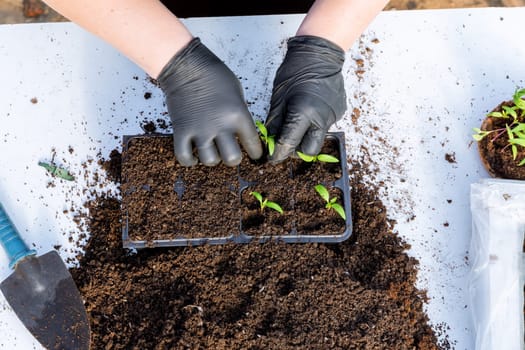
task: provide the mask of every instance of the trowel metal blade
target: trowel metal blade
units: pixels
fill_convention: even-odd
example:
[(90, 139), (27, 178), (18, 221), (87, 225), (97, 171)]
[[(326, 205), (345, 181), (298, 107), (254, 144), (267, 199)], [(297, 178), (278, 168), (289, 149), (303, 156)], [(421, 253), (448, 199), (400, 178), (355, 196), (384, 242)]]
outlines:
[(26, 258), (17, 264), (13, 273), (0, 284), (0, 289), (18, 317), (39, 342), (48, 350), (88, 350), (90, 346), (90, 330), (86, 311), (79, 292), (66, 266), (56, 251), (51, 251), (39, 257), (34, 256)]

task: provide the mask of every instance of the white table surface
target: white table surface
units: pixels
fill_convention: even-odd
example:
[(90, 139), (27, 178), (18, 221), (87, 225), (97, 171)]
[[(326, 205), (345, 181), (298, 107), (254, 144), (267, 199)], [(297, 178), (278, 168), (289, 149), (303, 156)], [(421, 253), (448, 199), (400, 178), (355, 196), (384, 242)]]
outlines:
[[(473, 340), (467, 286), (469, 268), (467, 256), (471, 230), (469, 203), (469, 185), (487, 175), (478, 161), (476, 146), (471, 140), (472, 128), (478, 126), (485, 113), (525, 84), (525, 48), (520, 37), (520, 26), (525, 16), (525, 7), (450, 10), (395, 11), (381, 13), (348, 53), (344, 69), (349, 105), (348, 114), (332, 128), (346, 131), (348, 157), (355, 159), (364, 158), (376, 174), (365, 180), (373, 184), (383, 181), (383, 202), (387, 205), (389, 217), (398, 221), (394, 229), (412, 246), (408, 253), (420, 261), (419, 287), (428, 291), (429, 300), (425, 307), (442, 340), (448, 340), (455, 349), (473, 349)], [(141, 133), (140, 121), (167, 118), (161, 92), (140, 69), (109, 46), (71, 23), (0, 25), (0, 62), (2, 81), (0, 85), (0, 199), (26, 241), (42, 254), (60, 244), (59, 252), (64, 259), (73, 258), (81, 249), (74, 244), (80, 232), (73, 216), (86, 212), (82, 205), (89, 196), (83, 189), (95, 189), (91, 178), (98, 168), (96, 160), (120, 146), (121, 135)], [(240, 77), (252, 114), (262, 120), (268, 109), (272, 79), (285, 51), (284, 39), (295, 32), (304, 15), (266, 16), (186, 19), (184, 23)], [(16, 317), (0, 293), (0, 349), (31, 349), (40, 347)], [(77, 175), (77, 182), (54, 181), (55, 186), (47, 186), (51, 179), (36, 162), (51, 160), (54, 149), (55, 161)], [(0, 280), (10, 275), (6, 254), (0, 251)], [(361, 111), (357, 123), (352, 123), (351, 112), (354, 107)], [(106, 182), (97, 192), (111, 191), (114, 187)], [(363, 60), (363, 74), (355, 74), (359, 59)], [(455, 156), (455, 164), (445, 160), (445, 154)], [(144, 92), (152, 92), (152, 98), (144, 99)], [(82, 164), (94, 160), (85, 170)]]

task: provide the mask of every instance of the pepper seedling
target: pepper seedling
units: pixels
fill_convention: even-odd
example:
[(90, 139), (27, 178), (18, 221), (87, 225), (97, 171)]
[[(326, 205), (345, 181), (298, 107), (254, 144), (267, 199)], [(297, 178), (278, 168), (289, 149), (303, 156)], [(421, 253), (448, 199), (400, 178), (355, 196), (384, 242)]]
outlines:
[(326, 203), (325, 207), (329, 210), (333, 210), (339, 214), (343, 220), (346, 220), (346, 216), (344, 208), (340, 204), (336, 203), (337, 199), (337, 197), (330, 198), (329, 192), (328, 191), (326, 187), (321, 184), (317, 184), (319, 185), (314, 186), (315, 189), (320, 196), (324, 199)]
[(268, 152), (269, 155), (272, 156), (274, 152), (275, 146), (275, 136), (273, 135), (269, 135), (267, 129), (263, 123), (259, 121), (255, 122), (260, 134), (260, 137), (263, 142), (267, 148)]
[(270, 208), (280, 213), (281, 214), (283, 214), (283, 210), (279, 204), (275, 202), (270, 201), (266, 198), (263, 198), (263, 197), (259, 192), (253, 191), (249, 193), (251, 194), (250, 195), (254, 196), (258, 201), (260, 205), (260, 211), (263, 212), (266, 207)]
[[(507, 133), (508, 141), (508, 145), (504, 147), (510, 146), (514, 160), (516, 160), (518, 153), (518, 146), (525, 148), (525, 122), (520, 122), (520, 118), (525, 117), (525, 100), (521, 97), (525, 96), (525, 89), (518, 89), (513, 96), (513, 106), (507, 106), (503, 105), (501, 111), (495, 111), (487, 114), (488, 117), (508, 119), (512, 121), (506, 123), (504, 127), (488, 131), (477, 128), (473, 128), (475, 134), (471, 135), (477, 142), (490, 135), (494, 135), (491, 141), (494, 141), (503, 135)], [(525, 157), (518, 164), (519, 167), (525, 165)]]
[(74, 180), (74, 176), (69, 173), (68, 170), (55, 166), (55, 165), (43, 162), (39, 162), (38, 165), (43, 167), (54, 176), (61, 178), (68, 181), (72, 181)]
[(305, 154), (299, 151), (296, 151), (297, 154), (303, 161), (308, 162), (315, 162), (320, 161), (318, 162), (333, 163), (338, 163), (339, 161), (340, 160), (336, 157), (331, 155), (325, 154), (321, 154), (323, 153), (314, 156)]

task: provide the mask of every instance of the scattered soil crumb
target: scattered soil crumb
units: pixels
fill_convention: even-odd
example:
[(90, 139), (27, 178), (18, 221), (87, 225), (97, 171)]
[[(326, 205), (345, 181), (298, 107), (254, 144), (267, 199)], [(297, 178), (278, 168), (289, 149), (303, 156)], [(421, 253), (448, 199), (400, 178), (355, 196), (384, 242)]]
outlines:
[(164, 119), (160, 119), (160, 118), (156, 120), (158, 128), (165, 131), (166, 130), (169, 128), (169, 123)]
[(155, 122), (147, 120), (144, 120), (140, 125), (142, 129), (145, 133), (155, 133), (157, 129)]
[(121, 182), (121, 172), (122, 154), (117, 150), (115, 149), (110, 152), (109, 160), (102, 160), (102, 167), (107, 172), (108, 178), (115, 182)]
[(446, 161), (450, 163), (456, 163), (455, 153), (446, 153), (445, 156)]
[(160, 83), (158, 82), (159, 81), (151, 77), (148, 77), (147, 80), (152, 84), (155, 86), (160, 87)]
[(33, 104), (37, 104), (38, 103), (38, 99), (35, 97), (34, 97), (30, 99), (30, 102)]
[(357, 108), (353, 108), (351, 116), (352, 123), (355, 125), (357, 125), (358, 120), (361, 114), (361, 111)]

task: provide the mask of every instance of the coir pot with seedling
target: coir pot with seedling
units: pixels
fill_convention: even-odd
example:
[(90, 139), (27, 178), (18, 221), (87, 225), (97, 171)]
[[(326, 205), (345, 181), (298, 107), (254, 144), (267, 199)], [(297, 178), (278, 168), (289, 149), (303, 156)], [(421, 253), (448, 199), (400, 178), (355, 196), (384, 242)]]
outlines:
[(525, 95), (525, 89), (517, 89), (511, 100), (502, 102), (487, 114), (480, 127), (481, 128), (474, 128), (473, 138), (477, 141), (479, 153), (484, 166), (491, 176), (501, 178), (525, 180), (525, 100), (523, 99)]

